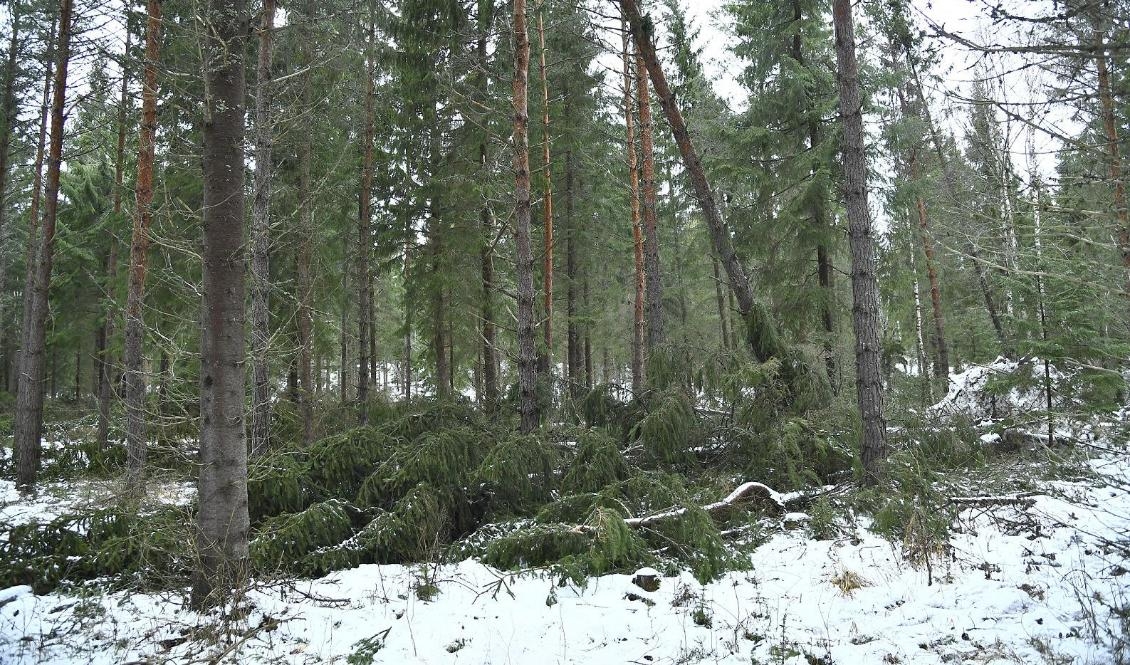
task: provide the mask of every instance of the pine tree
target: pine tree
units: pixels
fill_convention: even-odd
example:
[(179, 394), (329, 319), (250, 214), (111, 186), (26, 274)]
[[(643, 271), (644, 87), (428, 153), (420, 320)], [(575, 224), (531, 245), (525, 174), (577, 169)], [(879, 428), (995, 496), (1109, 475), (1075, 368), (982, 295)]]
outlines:
[(152, 224), (153, 180), (156, 132), (157, 68), (159, 64), (160, 32), (162, 21), (160, 0), (148, 0), (141, 117), (138, 146), (138, 169), (136, 189), (136, 201), (130, 255), (129, 286), (127, 299), (124, 356), (126, 393), (128, 468), (128, 485), (136, 492), (144, 491), (144, 478), (147, 446), (145, 397), (146, 383), (142, 345), (144, 333), (143, 308), (147, 272), (149, 260), (150, 228)]

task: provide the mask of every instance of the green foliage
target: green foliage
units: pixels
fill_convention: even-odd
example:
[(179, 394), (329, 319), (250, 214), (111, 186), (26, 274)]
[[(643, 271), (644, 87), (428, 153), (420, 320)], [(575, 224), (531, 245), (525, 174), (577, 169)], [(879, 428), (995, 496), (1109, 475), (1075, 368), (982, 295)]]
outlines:
[(253, 524), (268, 516), (301, 511), (312, 501), (311, 482), (309, 478), (309, 464), (301, 460), (302, 455), (280, 451), (252, 461), (249, 466), (248, 486), (249, 514)]
[(592, 427), (605, 427), (626, 440), (631, 429), (636, 423), (638, 419), (638, 407), (633, 403), (624, 403), (614, 397), (612, 385), (604, 384), (598, 384), (583, 399), (581, 405), (581, 413), (586, 424)]
[(345, 433), (320, 440), (309, 449), (307, 466), (309, 482), (320, 496), (354, 496), (373, 468), (386, 459), (395, 441), (382, 429), (374, 426), (356, 428)]
[(80, 515), (66, 515), (47, 522), (30, 522), (5, 529), (8, 537), (0, 543), (0, 582), (4, 587), (27, 583), (39, 594), (47, 593), (61, 584), (111, 576), (119, 583), (156, 589), (169, 588), (184, 583), (191, 566), (191, 548), (185, 548), (185, 542), (191, 542), (190, 521), (180, 509), (168, 508), (149, 514), (138, 514), (130, 506), (123, 509), (103, 509)]
[(541, 437), (533, 435), (510, 435), (491, 448), (475, 472), (473, 484), (481, 488), (487, 497), (487, 506), (492, 514), (508, 513), (524, 515), (549, 500), (558, 456), (553, 448)]
[(394, 563), (431, 560), (446, 542), (448, 521), (441, 494), (427, 484), (421, 483), (400, 499), (390, 511), (379, 511), (376, 517), (360, 530), (353, 540), (354, 548), (363, 553), (364, 559), (378, 563)]
[(590, 429), (583, 432), (579, 437), (577, 453), (567, 469), (561, 486), (568, 492), (595, 492), (606, 486), (626, 479), (630, 473), (629, 467), (615, 441), (603, 431)]
[(843, 428), (835, 428), (834, 412), (815, 412), (812, 417), (825, 416), (825, 427), (816, 427), (810, 419), (797, 417), (779, 420), (773, 428), (763, 428), (756, 423), (764, 422), (764, 414), (755, 414), (753, 423), (740, 423), (719, 429), (719, 435), (732, 442), (727, 452), (743, 470), (744, 477), (756, 478), (779, 490), (791, 490), (826, 482), (834, 476), (851, 468), (853, 454), (844, 441), (846, 435)]
[(339, 544), (351, 534), (352, 528), (348, 505), (338, 499), (332, 499), (313, 505), (300, 512), (277, 515), (264, 521), (257, 529), (250, 544), (250, 558), (255, 570), (265, 573), (288, 569), (317, 548)]
[(666, 391), (657, 398), (652, 407), (635, 428), (633, 432), (640, 440), (649, 459), (664, 464), (685, 464), (693, 460), (691, 449), (701, 442), (693, 403), (684, 390), (676, 388)]
[(760, 362), (766, 362), (773, 358), (780, 358), (784, 356), (787, 349), (775, 322), (765, 305), (761, 303), (755, 303), (745, 318), (746, 330), (746, 338), (753, 352), (755, 358)]
[(862, 493), (859, 499), (864, 508), (872, 512), (874, 518), (872, 529), (877, 533), (903, 544), (905, 553), (914, 563), (925, 563), (945, 548), (957, 509), (949, 501), (948, 486), (944, 482), (944, 473), (961, 470), (963, 477), (984, 462), (976, 434), (967, 419), (955, 417), (944, 421), (927, 421), (911, 423), (904, 432), (905, 441), (894, 442), (900, 449), (890, 457), (887, 468), (888, 486)]

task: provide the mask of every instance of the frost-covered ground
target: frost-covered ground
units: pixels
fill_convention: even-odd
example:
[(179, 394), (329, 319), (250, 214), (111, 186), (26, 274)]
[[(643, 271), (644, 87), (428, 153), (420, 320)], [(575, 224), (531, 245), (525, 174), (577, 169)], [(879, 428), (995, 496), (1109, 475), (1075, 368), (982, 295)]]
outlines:
[(665, 578), (653, 593), (635, 586), (627, 574), (593, 578), (586, 587), (562, 586), (546, 574), (511, 575), (472, 561), (440, 566), (364, 566), (311, 581), (257, 588), (249, 593), (250, 616), (226, 626), (230, 633), (217, 638), (214, 620), (185, 610), (180, 595), (108, 594), (34, 596), (26, 586), (0, 591), (0, 663), (210, 662), (370, 662), (360, 657), (371, 653), (374, 662), (405, 663), (1096, 663), (1125, 662), (1128, 619), (1118, 620), (1111, 607), (1130, 608), (1130, 561), (1105, 541), (1126, 543), (1130, 532), (1130, 465), (1125, 455), (1109, 455), (1090, 462), (1095, 476), (1074, 481), (1051, 481), (1027, 504), (970, 507), (962, 513), (950, 552), (935, 559), (930, 570), (910, 565), (896, 546), (857, 525), (833, 540), (813, 541), (804, 530), (781, 530), (752, 554), (751, 569), (702, 586), (688, 575)]

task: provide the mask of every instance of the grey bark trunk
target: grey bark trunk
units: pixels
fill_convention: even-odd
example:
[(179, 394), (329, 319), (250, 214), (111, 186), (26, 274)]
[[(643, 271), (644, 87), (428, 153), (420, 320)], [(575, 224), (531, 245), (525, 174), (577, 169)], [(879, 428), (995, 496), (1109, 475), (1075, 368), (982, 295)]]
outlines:
[(246, 0), (212, 1), (205, 8), (206, 36), (205, 82), (208, 93), (204, 110), (203, 137), (204, 230), (203, 271), (204, 293), (201, 350), (201, 424), (198, 491), (197, 568), (193, 579), (192, 605), (199, 608), (220, 603), (223, 595), (242, 586), (247, 571), (249, 522), (247, 487), (247, 448), (245, 438), (245, 343), (244, 154), (245, 47), (251, 24)]
[(833, 0), (833, 13), (840, 98), (840, 113), (843, 129), (844, 196), (849, 231), (849, 244), (852, 258), (853, 328), (856, 340), (855, 346), (857, 402), (863, 426), (861, 453), (865, 484), (876, 484), (880, 478), (886, 453), (886, 425), (884, 414), (880, 337), (880, 316), (873, 231), (867, 203), (866, 177), (867, 173), (857, 59), (850, 0)]
[(26, 490), (34, 486), (40, 462), (44, 396), (43, 389), (46, 323), (57, 215), (65, 113), (67, 72), (69, 62), (73, 0), (62, 0), (59, 13), (51, 112), (51, 125), (44, 196), (44, 215), (41, 238), (39, 242), (30, 279), (24, 289), (28, 296), (23, 317), (23, 337), (13, 431), (17, 486)]
[[(110, 425), (110, 412), (113, 393), (111, 386), (111, 357), (108, 350), (115, 333), (114, 289), (118, 267), (119, 253), (117, 235), (112, 233), (109, 255), (107, 259), (104, 316), (104, 321), (101, 328), (96, 389), (99, 409), (97, 442), (100, 450), (105, 450), (108, 445)], [(124, 158), (127, 118), (129, 71), (124, 64), (123, 68), (117, 122), (117, 137), (115, 157), (115, 184), (113, 200), (113, 212), (115, 224), (121, 213), (124, 172)], [(123, 62), (127, 62), (130, 55), (132, 33), (127, 28)], [(126, 20), (127, 25), (129, 16), (127, 11)]]
[(640, 129), (641, 193), (641, 215), (642, 219), (646, 305), (647, 343), (649, 352), (664, 342), (663, 299), (657, 221), (656, 180), (652, 121), (646, 64), (637, 53), (636, 60), (637, 101)]
[[(312, 132), (304, 132), (299, 144), (299, 233), (297, 259), (297, 283), (298, 299), (297, 322), (299, 341), (299, 357), (300, 409), (303, 426), (303, 443), (308, 446), (314, 440), (313, 421), (313, 401), (316, 393), (320, 392), (320, 367), (318, 374), (318, 386), (313, 385), (311, 362), (313, 347), (312, 289), (311, 280), (312, 248), (314, 228), (313, 222), (314, 206), (311, 191)], [(302, 78), (302, 109), (312, 111), (312, 76), (308, 71)], [(314, 4), (308, 0), (303, 5), (306, 20), (312, 20), (314, 13)], [(307, 42), (303, 41), (303, 63), (310, 67), (312, 59)]]
[[(566, 304), (567, 327), (566, 342), (567, 375), (570, 396), (574, 401), (580, 399), (583, 384), (582, 369), (583, 361), (578, 316), (578, 266), (576, 221), (574, 215), (574, 193), (575, 179), (573, 150), (567, 149), (565, 153), (565, 193), (566, 261), (566, 279), (567, 283)], [(569, 102), (568, 91), (566, 91), (565, 103), (568, 108)]]
[(255, 457), (266, 452), (270, 445), (270, 420), (271, 416), (269, 362), (270, 331), (269, 327), (270, 269), (270, 211), (272, 171), (272, 122), (271, 103), (273, 90), (271, 78), (272, 52), (272, 33), (274, 28), (275, 0), (263, 0), (258, 34), (258, 45), (254, 121), (255, 132), (254, 147), (255, 170), (254, 175), (251, 235), (251, 351), (252, 365), (251, 454)]
[(513, 26), (515, 43), (514, 74), (512, 88), (515, 191), (517, 294), (518, 307), (517, 324), (520, 432), (529, 433), (538, 428), (537, 397), (537, 360), (535, 352), (533, 262), (530, 232), (531, 218), (529, 149), (528, 140), (529, 123), (528, 106), (528, 74), (530, 47), (527, 26), (525, 0), (513, 0)]
[[(0, 136), (0, 247), (7, 247), (9, 233), (6, 205), (8, 190), (10, 150), (16, 124), (18, 120), (18, 102), (15, 95), (15, 82), (17, 75), (20, 28), (20, 3), (11, 3), (11, 31), (5, 69), (2, 109), (3, 130)], [(3, 367), (4, 381), (0, 386), (6, 390), (8, 385), (7, 377), (8, 353), (7, 345), (8, 335), (7, 318), (4, 305), (5, 299), (0, 296), (0, 337), (5, 342), (0, 350), (3, 356)], [(0, 252), (0, 294), (6, 294), (6, 285), (7, 267), (6, 254)]]
[(626, 154), (627, 158), (631, 230), (633, 239), (634, 291), (631, 354), (631, 378), (633, 395), (641, 396), (644, 386), (644, 354), (646, 339), (646, 319), (645, 315), (646, 279), (644, 264), (643, 234), (640, 209), (638, 162), (636, 148), (634, 100), (632, 95), (634, 80), (629, 37), (626, 29), (623, 36), (623, 53), (624, 112), (626, 131)]
[(361, 426), (368, 423), (369, 354), (370, 318), (371, 301), (370, 286), (369, 250), (371, 245), (371, 234), (370, 230), (373, 163), (375, 46), (375, 3), (370, 0), (368, 31), (366, 50), (365, 96), (364, 109), (365, 114), (362, 150), (362, 165), (359, 198), (357, 272), (358, 286), (358, 395), (358, 419)]

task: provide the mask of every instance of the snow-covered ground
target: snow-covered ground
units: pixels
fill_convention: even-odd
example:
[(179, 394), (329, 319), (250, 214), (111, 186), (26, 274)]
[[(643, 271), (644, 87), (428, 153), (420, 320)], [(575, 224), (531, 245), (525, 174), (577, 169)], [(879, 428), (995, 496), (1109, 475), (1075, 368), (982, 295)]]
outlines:
[[(1116, 442), (1129, 414), (1125, 410), (1081, 426), (1100, 454), (1057, 480), (1042, 480), (1039, 465), (1004, 461), (1002, 495), (988, 501), (965, 497), (948, 542), (934, 549), (929, 566), (910, 562), (905, 543), (891, 542), (869, 531), (864, 517), (841, 523), (835, 540), (816, 540), (796, 516), (762, 522), (771, 536), (750, 555), (750, 568), (703, 585), (688, 574), (664, 578), (653, 592), (636, 585), (630, 575), (605, 575), (578, 588), (543, 570), (509, 574), (471, 559), (453, 564), (363, 566), (317, 579), (256, 584), (238, 604), (238, 620), (188, 611), (184, 591), (167, 594), (108, 592), (96, 587), (37, 596), (26, 586), (0, 590), (0, 665), (42, 663), (668, 663), (831, 665), (919, 663), (1130, 664), (1130, 451)], [(12, 525), (54, 517), (113, 502), (119, 488), (114, 481), (80, 480), (49, 484), (33, 499), (19, 496), (9, 483), (0, 482), (0, 521)], [(953, 376), (948, 396), (930, 410), (984, 418), (984, 387), (991, 373), (1017, 369), (1000, 361)], [(157, 483), (150, 501), (183, 505), (191, 501), (194, 488), (182, 482)], [(1039, 396), (1015, 390), (1001, 400), (1026, 411), (1039, 408)], [(1010, 502), (1008, 491), (1025, 489)]]
[[(1074, 482), (1051, 481), (1027, 504), (970, 507), (961, 514), (950, 552), (936, 556), (930, 570), (908, 564), (901, 548), (856, 525), (835, 540), (813, 541), (804, 530), (781, 530), (752, 554), (752, 567), (702, 586), (688, 574), (664, 579), (654, 593), (636, 586), (627, 574), (592, 578), (586, 587), (561, 586), (547, 573), (509, 574), (470, 560), (450, 565), (364, 566), (315, 580), (255, 588), (248, 596), (251, 612), (217, 637), (215, 620), (185, 610), (183, 596), (112, 593), (33, 595), (27, 586), (0, 591), (0, 662), (9, 663), (248, 662), (275, 663), (362, 662), (415, 663), (805, 663), (1126, 663), (1127, 618), (1120, 624), (1110, 607), (1130, 608), (1130, 565), (1125, 548), (1130, 537), (1130, 465), (1125, 455), (1111, 455), (1091, 461), (1096, 476)], [(1122, 542), (1122, 551), (1106, 546), (1106, 541)]]

